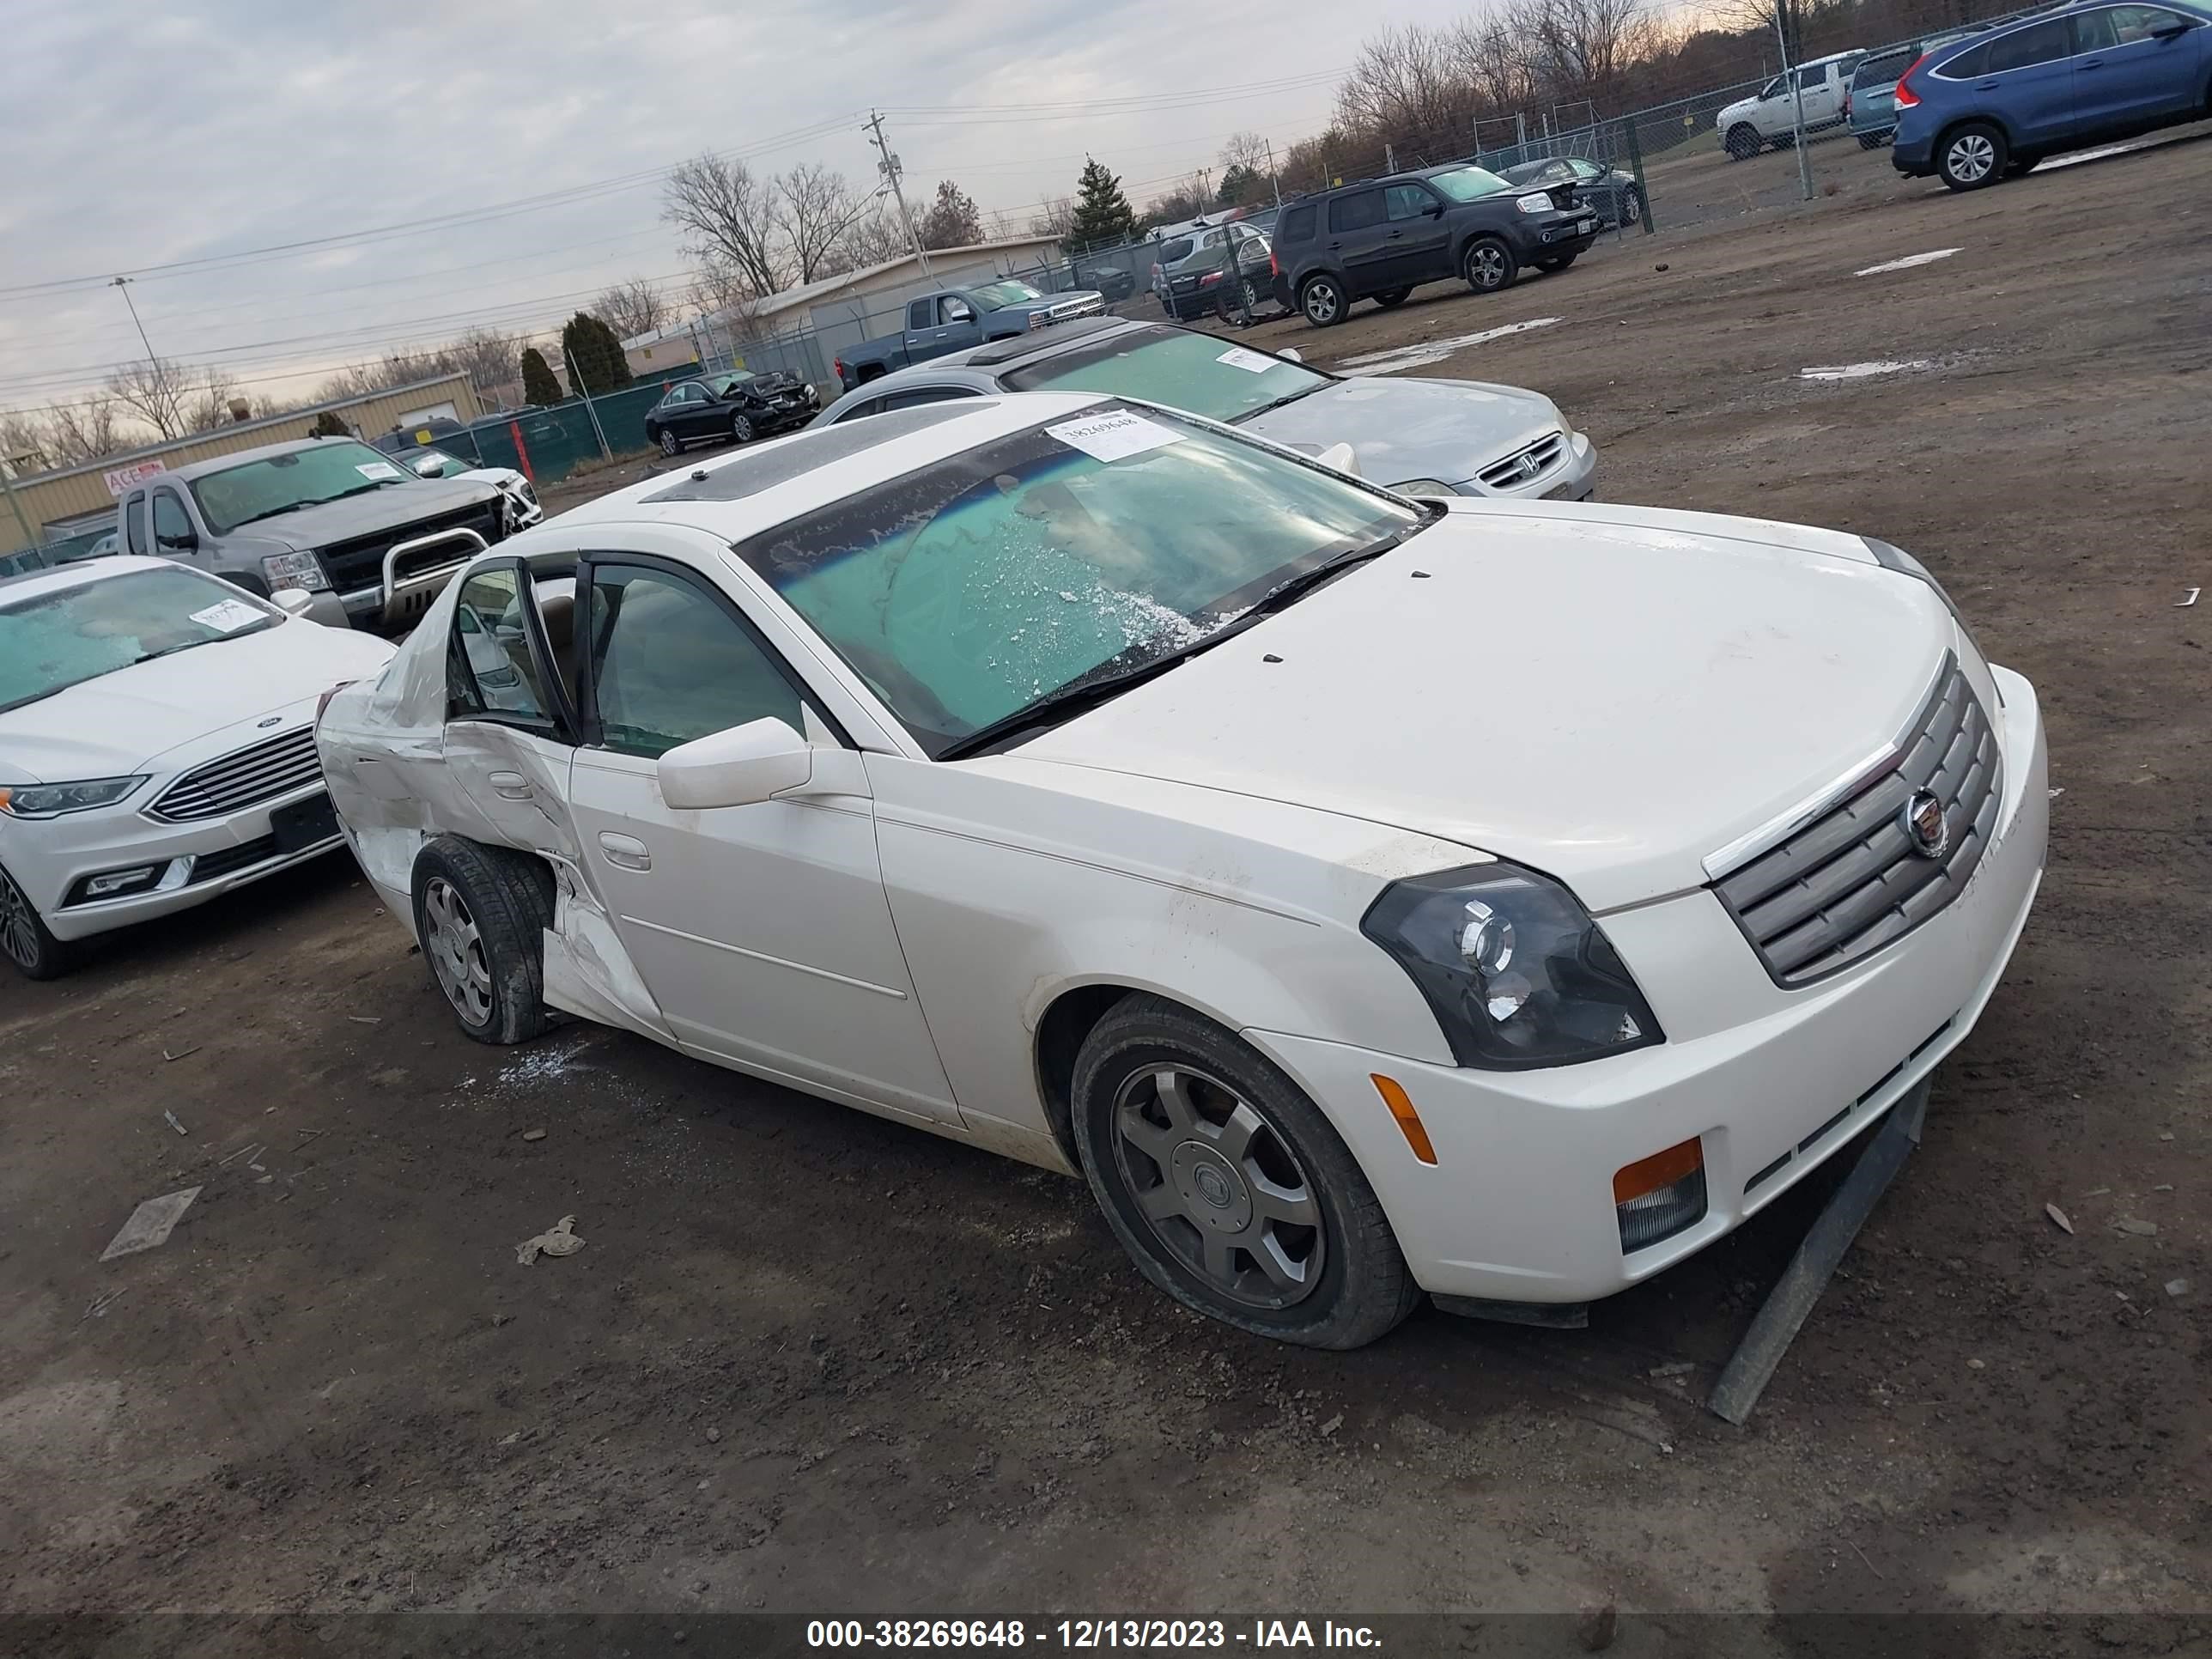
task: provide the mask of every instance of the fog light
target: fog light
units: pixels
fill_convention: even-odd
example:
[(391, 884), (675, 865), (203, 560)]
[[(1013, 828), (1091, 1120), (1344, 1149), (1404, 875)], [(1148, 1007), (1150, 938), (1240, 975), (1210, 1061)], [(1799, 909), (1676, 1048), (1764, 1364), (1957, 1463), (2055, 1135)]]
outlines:
[(165, 861), (105, 872), (85, 877), (73, 884), (64, 902), (65, 905), (79, 904), (145, 890), (153, 888), (167, 867)]
[(1619, 1170), (1612, 1181), (1623, 1253), (1632, 1253), (1679, 1233), (1702, 1219), (1706, 1212), (1706, 1189), (1700, 1139), (1693, 1138)]

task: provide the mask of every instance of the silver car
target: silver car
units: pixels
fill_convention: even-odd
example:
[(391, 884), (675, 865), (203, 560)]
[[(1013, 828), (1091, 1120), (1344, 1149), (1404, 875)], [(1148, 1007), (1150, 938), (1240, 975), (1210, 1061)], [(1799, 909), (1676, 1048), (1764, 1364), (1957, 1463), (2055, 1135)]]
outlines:
[(1571, 428), (1553, 401), (1534, 392), (1480, 382), (1391, 377), (1344, 379), (1319, 371), (1292, 356), (1271, 354), (1193, 330), (1116, 319), (1085, 320), (954, 353), (869, 382), (830, 405), (813, 424), (830, 425), (926, 403), (1012, 392), (1091, 391), (1150, 400), (1241, 428), (1264, 439), (1315, 455), (1339, 444), (1351, 446), (1359, 476), (1412, 494), (1587, 500), (1594, 495), (1596, 459), (1589, 437)]

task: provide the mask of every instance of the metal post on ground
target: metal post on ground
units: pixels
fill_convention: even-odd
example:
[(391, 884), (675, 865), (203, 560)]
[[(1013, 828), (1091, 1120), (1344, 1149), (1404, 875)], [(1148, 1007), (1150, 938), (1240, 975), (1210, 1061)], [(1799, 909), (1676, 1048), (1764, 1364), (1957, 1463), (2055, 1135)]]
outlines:
[(585, 404), (588, 418), (602, 451), (603, 459), (611, 462), (611, 451), (596, 412), (579, 362), (571, 352), (568, 356), (568, 364), (573, 386)]
[(1794, 113), (1793, 146), (1796, 153), (1802, 200), (1810, 201), (1813, 196), (1802, 109), (1802, 90), (1790, 60), (1789, 46), (1784, 28), (1784, 0), (1775, 0), (1775, 21), (1783, 74), (1788, 78), (1792, 93)]
[(1631, 172), (1635, 179), (1642, 210), (1641, 223), (1644, 233), (1648, 235), (1655, 232), (1650, 193), (1645, 176), (1636, 121), (1633, 117), (1623, 118), (1623, 126)]

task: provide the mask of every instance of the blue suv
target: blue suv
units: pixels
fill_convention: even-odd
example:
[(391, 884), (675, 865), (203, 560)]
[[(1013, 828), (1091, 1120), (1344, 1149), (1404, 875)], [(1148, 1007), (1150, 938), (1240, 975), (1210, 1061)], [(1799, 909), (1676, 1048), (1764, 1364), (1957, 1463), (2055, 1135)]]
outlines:
[(2212, 116), (2212, 11), (2197, 3), (2085, 3), (2025, 18), (1939, 47), (1925, 54), (1908, 70), (1897, 88), (1893, 166), (1907, 175), (1936, 174), (1953, 190), (1972, 190), (2028, 170), (2050, 154)]

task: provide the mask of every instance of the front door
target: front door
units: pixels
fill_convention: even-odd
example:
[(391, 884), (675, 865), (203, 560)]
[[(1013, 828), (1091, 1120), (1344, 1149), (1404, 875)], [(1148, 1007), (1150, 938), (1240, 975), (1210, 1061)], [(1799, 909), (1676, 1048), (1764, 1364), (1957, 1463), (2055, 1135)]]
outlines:
[(2204, 82), (2206, 65), (2202, 43), (2208, 38), (2202, 23), (2161, 7), (2123, 4), (2073, 14), (2075, 55), (2073, 60), (2076, 135), (2084, 137), (2149, 125), (2193, 111)]
[(473, 565), (458, 594), (448, 648), (448, 693), (452, 711), (443, 737), (444, 770), (459, 787), (482, 823), (475, 839), (575, 859), (575, 842), (564, 806), (574, 734), (567, 695), (545, 666), (556, 660), (546, 641), (531, 574), (520, 557)]
[[(859, 752), (837, 743), (787, 667), (721, 593), (682, 568), (634, 555), (594, 556), (580, 599), (581, 731), (569, 795), (586, 866), (631, 957), (680, 1042), (774, 1076), (918, 1118), (958, 1121), (893, 927), (878, 858), (872, 804)], [(819, 734), (813, 787), (803, 796), (712, 811), (675, 811), (663, 805), (655, 777), (658, 757), (678, 744), (769, 716)]]

